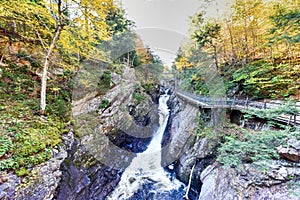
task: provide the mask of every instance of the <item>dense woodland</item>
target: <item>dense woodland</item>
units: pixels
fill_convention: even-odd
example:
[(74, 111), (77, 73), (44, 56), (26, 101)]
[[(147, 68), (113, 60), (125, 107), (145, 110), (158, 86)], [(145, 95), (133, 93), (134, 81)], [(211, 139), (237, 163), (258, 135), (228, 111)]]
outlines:
[[(255, 118), (267, 122), (267, 130), (255, 131), (234, 126), (225, 119), (223, 129), (219, 130), (205, 122), (205, 116), (201, 115), (196, 119), (198, 125), (195, 131), (200, 138), (205, 137), (215, 142), (217, 161), (229, 167), (238, 167), (245, 163), (253, 163), (266, 171), (267, 162), (273, 159), (279, 159), (276, 146), (285, 145), (285, 141), (292, 137), (299, 138), (299, 131), (293, 127), (288, 127), (272, 121), (274, 117), (284, 114), (297, 114), (299, 111), (292, 102), (299, 99), (300, 89), (300, 6), (297, 0), (286, 1), (240, 0), (231, 1), (230, 11), (222, 14), (216, 13), (215, 18), (207, 18), (205, 10), (199, 12), (190, 17), (190, 39), (182, 43), (173, 66), (176, 76), (177, 84), (184, 90), (200, 95), (206, 95), (222, 97), (228, 96), (244, 99), (248, 98), (268, 101), (272, 99), (290, 100), (288, 104), (274, 109), (268, 109), (260, 111), (254, 110), (243, 111), (245, 121)], [(218, 1), (206, 1), (207, 4), (215, 5)]]
[[(196, 93), (209, 94), (209, 88), (205, 70), (208, 68), (215, 69), (223, 78), (225, 89), (228, 95), (240, 95), (258, 99), (265, 98), (280, 98), (293, 97), (298, 98), (299, 93), (300, 51), (300, 10), (300, 6), (297, 0), (282, 1), (244, 0), (237, 0), (232, 2), (230, 11), (222, 15), (216, 14), (217, 18), (209, 18), (205, 17), (205, 11), (201, 11), (191, 17), (191, 26), (190, 30), (191, 40), (184, 43), (178, 53), (175, 64), (175, 68), (180, 72), (180, 76), (183, 81), (182, 85), (184, 89), (192, 88)], [(212, 0), (211, 4), (216, 3)]]

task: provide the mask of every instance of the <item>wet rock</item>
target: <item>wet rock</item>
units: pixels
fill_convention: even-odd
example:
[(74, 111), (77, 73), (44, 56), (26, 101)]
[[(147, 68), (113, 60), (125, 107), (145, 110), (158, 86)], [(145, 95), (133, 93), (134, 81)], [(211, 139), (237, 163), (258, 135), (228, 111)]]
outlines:
[(210, 154), (211, 150), (208, 140), (205, 138), (197, 139), (195, 136), (194, 141), (190, 142), (192, 143), (187, 142), (179, 159), (177, 162), (176, 167), (176, 174), (179, 179), (180, 180), (186, 183), (188, 183), (189, 178), (191, 170), (194, 164), (197, 163), (194, 170), (192, 182), (193, 186), (198, 187), (199, 190), (201, 185), (201, 184), (199, 180), (201, 172), (210, 164), (210, 160), (212, 160), (207, 156)]
[(202, 184), (200, 180), (200, 175), (203, 170), (211, 163), (211, 157), (212, 149), (209, 141), (205, 138), (197, 138), (194, 131), (196, 124), (195, 118), (200, 113), (199, 108), (195, 107), (191, 105), (187, 104), (179, 99), (173, 94), (169, 100), (168, 104), (171, 111), (167, 129), (165, 135), (163, 142), (162, 162), (163, 166), (168, 166), (169, 164), (174, 162), (174, 170), (176, 173), (176, 177), (181, 181), (186, 184), (188, 184), (191, 171), (192, 167), (196, 163), (193, 173), (192, 177), (191, 188), (189, 194), (189, 198), (193, 199), (197, 199), (198, 193), (200, 190)]
[(4, 174), (3, 173), (2, 178), (6, 180), (0, 184), (0, 199), (15, 199), (15, 191), (19, 184), (21, 184), (21, 178), (12, 173), (8, 173), (10, 174)]
[(183, 189), (183, 187), (181, 187), (177, 190), (165, 191), (161, 190), (160, 192), (159, 188), (156, 188), (153, 183), (147, 183), (142, 186), (142, 189), (140, 189), (128, 200), (145, 200), (143, 199), (152, 200), (159, 200), (157, 199), (165, 200), (169, 200), (182, 199), (183, 195), (184, 197), (185, 192)]
[(176, 159), (175, 168), (177, 178), (185, 183), (188, 183), (190, 173), (192, 168), (195, 163), (197, 163), (194, 170), (192, 182), (192, 186), (198, 186), (198, 189), (200, 189), (201, 184), (199, 180), (199, 176), (202, 171), (208, 164), (211, 159), (206, 157), (211, 154), (212, 150), (210, 143), (206, 138), (197, 138), (194, 132), (194, 129), (196, 125), (195, 119), (199, 112), (198, 108), (180, 101), (180, 99), (177, 99), (175, 95), (172, 95), (169, 101), (169, 106), (171, 110), (171, 115), (169, 119), (170, 123), (166, 131), (166, 136), (164, 140), (163, 145), (164, 146), (162, 155), (163, 161), (164, 166), (175, 161)]
[(172, 124), (167, 130), (170, 134), (170, 138), (168, 142), (164, 144), (165, 146), (163, 149), (162, 155), (163, 165), (166, 166), (178, 159), (183, 151), (182, 151), (186, 144), (188, 143), (192, 143), (193, 141), (194, 136), (193, 129), (195, 125), (194, 123), (194, 119), (197, 114), (199, 111), (194, 107), (189, 105), (185, 105), (187, 106), (177, 115), (172, 119)]
[(162, 93), (163, 95), (163, 92), (161, 90), (162, 87), (160, 85), (156, 84), (155, 83), (153, 90), (152, 90), (148, 92), (147, 92), (150, 96), (153, 102), (155, 102), (157, 105), (159, 102), (159, 98)]
[(233, 180), (234, 178), (234, 174), (230, 171), (223, 170), (222, 168), (218, 168), (215, 166), (211, 165), (205, 169), (201, 174), (201, 180), (203, 183), (201, 190), (200, 197), (199, 195), (199, 200), (222, 200), (227, 199), (229, 200), (240, 199), (237, 192), (236, 193), (234, 184)]
[(126, 133), (121, 130), (116, 130), (113, 134), (109, 134), (108, 137), (111, 142), (115, 145), (119, 147), (135, 153), (139, 153), (145, 151), (151, 140), (151, 137), (143, 138), (138, 138)]
[[(119, 180), (120, 178), (119, 170), (115, 170), (111, 167), (105, 166), (101, 163), (96, 161), (94, 163), (88, 155), (83, 159), (81, 157), (75, 158), (75, 156), (68, 159), (62, 166), (63, 174), (61, 183), (56, 195), (56, 199), (60, 200), (69, 199), (104, 199), (112, 190)], [(77, 160), (81, 158), (82, 160)]]

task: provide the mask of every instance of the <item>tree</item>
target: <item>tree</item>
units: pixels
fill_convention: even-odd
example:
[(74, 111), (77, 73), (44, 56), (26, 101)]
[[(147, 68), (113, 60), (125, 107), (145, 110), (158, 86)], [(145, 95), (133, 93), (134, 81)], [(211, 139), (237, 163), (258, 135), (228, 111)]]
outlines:
[(117, 8), (117, 9), (110, 11), (106, 18), (106, 23), (108, 24), (113, 35), (118, 35), (127, 32), (134, 26), (134, 22), (130, 20), (125, 17), (125, 11), (121, 8)]
[(139, 57), (136, 52), (136, 42), (137, 34), (130, 29), (134, 26), (134, 21), (128, 20), (125, 16), (125, 11), (121, 8), (117, 8), (117, 9), (109, 13), (106, 19), (106, 22), (109, 26), (111, 32), (113, 36), (110, 40), (103, 42), (100, 47), (105, 52), (106, 52), (111, 61), (115, 63), (121, 63), (126, 64), (129, 66), (136, 66), (140, 65)]
[[(46, 95), (47, 73), (51, 57), (55, 49), (59, 47), (65, 51), (68, 51), (70, 54), (77, 53), (79, 58), (81, 56), (88, 58), (92, 58), (96, 55), (100, 55), (99, 50), (96, 44), (103, 40), (108, 39), (110, 35), (108, 26), (105, 21), (108, 13), (114, 10), (114, 5), (112, 0), (96, 0), (92, 1), (84, 0), (14, 0), (4, 0), (0, 2), (2, 14), (1, 19), (7, 24), (12, 22), (13, 26), (13, 31), (18, 33), (23, 40), (24, 41), (36, 40), (31, 38), (37, 38), (44, 48), (45, 52), (45, 57), (42, 76), (41, 87), (41, 99), (40, 103), (41, 111), (44, 112), (46, 107)], [(23, 30), (18, 30), (17, 26), (21, 27), (24, 26)]]
[(182, 56), (180, 58), (179, 57), (177, 62), (175, 62), (175, 66), (178, 71), (181, 71), (187, 68), (192, 68), (194, 67), (192, 63), (190, 63), (186, 57)]
[[(50, 1), (50, 11), (52, 15), (56, 22), (56, 31), (49, 48), (48, 48), (43, 68), (42, 80), (41, 97), (41, 110), (44, 111), (46, 106), (46, 93), (47, 73), (49, 64), (49, 60), (52, 53), (58, 41), (63, 30), (68, 26), (70, 32), (74, 26), (75, 28), (75, 32), (79, 33), (83, 46), (82, 51), (86, 57), (90, 57), (87, 52), (91, 53), (85, 50), (95, 50), (94, 46), (99, 40), (108, 38), (108, 27), (105, 21), (106, 17), (109, 12), (113, 7), (113, 4), (111, 0), (96, 0), (92, 1), (84, 0), (74, 0), (70, 1), (66, 0), (58, 0), (54, 2)], [(74, 17), (68, 13), (73, 13), (75, 7), (76, 11)]]
[(218, 41), (220, 34), (221, 27), (217, 22), (213, 21), (208, 21), (197, 30), (196, 29), (192, 36), (197, 42), (200, 46), (201, 47), (206, 47), (204, 46), (212, 47), (213, 49), (215, 64), (217, 69), (219, 68), (218, 59), (217, 49)]
[[(289, 60), (293, 57), (292, 52), (292, 47), (296, 48), (296, 44), (299, 44), (300, 40), (300, 10), (298, 7), (290, 9), (286, 8), (288, 6), (280, 5), (279, 4), (275, 6), (276, 12), (274, 15), (270, 16), (270, 18), (273, 24), (273, 26), (270, 30), (271, 35), (270, 40), (269, 40), (271, 44), (279, 44), (284, 43), (287, 48)], [(300, 49), (299, 48), (294, 50), (296, 51)]]
[(15, 0), (11, 1), (7, 0), (2, 0), (0, 3), (0, 26), (4, 33), (8, 34), (11, 41), (20, 41), (28, 43), (38, 43), (44, 46), (49, 42), (53, 32), (55, 25), (55, 20), (51, 17), (51, 13), (47, 10), (43, 1), (28, 1), (30, 0), (25, 1)]

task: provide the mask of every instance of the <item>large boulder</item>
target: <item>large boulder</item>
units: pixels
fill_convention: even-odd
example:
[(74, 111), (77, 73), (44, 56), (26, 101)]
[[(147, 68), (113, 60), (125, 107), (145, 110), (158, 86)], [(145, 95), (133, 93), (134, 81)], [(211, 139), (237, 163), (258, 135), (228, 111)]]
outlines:
[(200, 195), (198, 200), (222, 200), (249, 199), (253, 200), (276, 199), (299, 200), (299, 196), (300, 190), (298, 186), (300, 182), (300, 164), (295, 164), (282, 160), (275, 160), (269, 162), (264, 168), (264, 170), (253, 164), (244, 164), (239, 169), (233, 168), (225, 169), (217, 164), (211, 165), (204, 170), (201, 174), (201, 180), (203, 183)]
[(300, 162), (300, 141), (293, 137), (294, 138), (290, 138), (287, 143), (288, 143), (288, 145), (287, 147), (279, 146), (277, 149), (277, 151), (281, 158), (294, 162)]

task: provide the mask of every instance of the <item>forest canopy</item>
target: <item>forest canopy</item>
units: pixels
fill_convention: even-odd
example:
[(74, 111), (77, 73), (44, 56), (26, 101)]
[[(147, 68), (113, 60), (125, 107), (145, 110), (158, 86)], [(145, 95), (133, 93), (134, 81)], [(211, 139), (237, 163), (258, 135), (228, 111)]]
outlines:
[[(298, 98), (299, 92), (300, 36), (300, 7), (299, 2), (294, 0), (282, 1), (273, 0), (269, 1), (259, 0), (236, 0), (231, 3), (230, 11), (220, 16), (213, 18), (207, 18), (204, 10), (200, 11), (191, 17), (190, 32), (190, 41), (181, 45), (180, 49), (173, 67), (179, 71), (184, 88), (188, 88), (197, 93), (206, 93), (208, 92), (201, 76), (201, 68), (210, 68), (206, 61), (210, 59), (216, 69), (222, 76), (229, 95), (247, 95), (254, 98), (278, 98), (293, 97)], [(212, 3), (217, 1), (208, 1)], [(197, 87), (200, 83), (201, 87)]]

